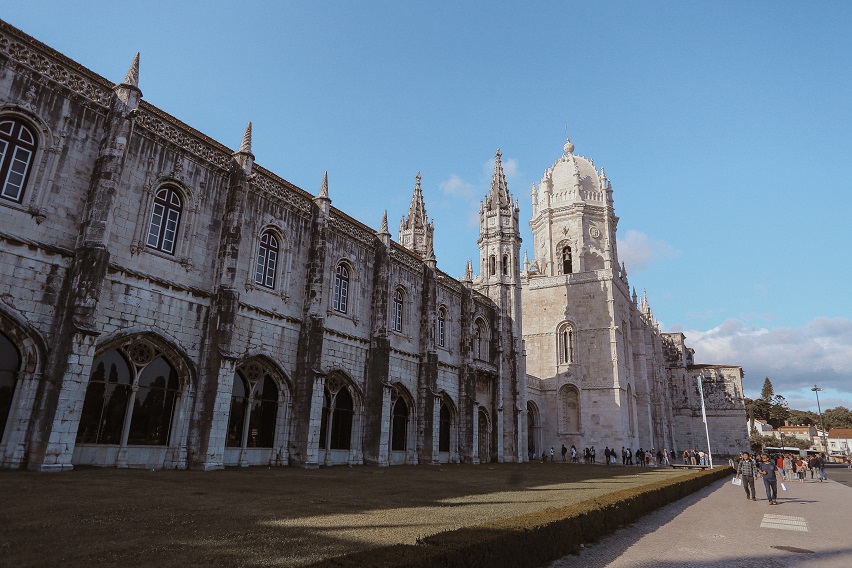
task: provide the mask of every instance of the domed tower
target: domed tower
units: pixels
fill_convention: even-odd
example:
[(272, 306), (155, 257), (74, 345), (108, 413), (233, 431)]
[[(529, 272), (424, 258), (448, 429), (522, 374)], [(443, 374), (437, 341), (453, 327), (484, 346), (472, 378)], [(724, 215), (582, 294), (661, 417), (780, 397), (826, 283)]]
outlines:
[(526, 455), (525, 446), (525, 436), (521, 412), (526, 405), (524, 380), (525, 374), (522, 339), (521, 304), (519, 205), (509, 193), (503, 169), (501, 152), (498, 148), (495, 157), (495, 165), (489, 192), (480, 206), (480, 233), (478, 241), (480, 253), (480, 277), (474, 283), (474, 288), (494, 301), (500, 309), (494, 337), (498, 349), (497, 368), (498, 382), (495, 390), (497, 403), (496, 414), (497, 425), (496, 440), (498, 451), (498, 460), (511, 459), (523, 461)]
[(531, 387), (528, 414), (537, 427), (530, 429), (530, 448), (550, 446), (557, 442), (580, 448), (597, 446), (599, 456), (605, 446), (638, 448), (636, 402), (637, 393), (630, 331), (633, 305), (625, 272), (619, 265), (616, 247), (617, 218), (613, 206), (612, 187), (602, 168), (598, 171), (591, 159), (574, 154), (574, 147), (569, 138), (564, 145), (562, 155), (545, 171), (538, 187), (532, 189), (532, 257), (523, 274), (523, 325), (528, 383)]

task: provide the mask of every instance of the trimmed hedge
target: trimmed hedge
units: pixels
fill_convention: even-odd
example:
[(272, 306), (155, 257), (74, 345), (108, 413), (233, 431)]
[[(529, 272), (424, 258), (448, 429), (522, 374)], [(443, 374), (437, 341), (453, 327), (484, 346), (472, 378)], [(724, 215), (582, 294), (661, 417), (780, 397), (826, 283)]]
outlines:
[(347, 568), (368, 566), (428, 568), (454, 566), (491, 568), (510, 567), (538, 567), (579, 550), (581, 544), (595, 541), (622, 526), (634, 522), (648, 513), (691, 494), (717, 480), (733, 474), (730, 467), (696, 472), (683, 477), (661, 481), (638, 487), (618, 491), (564, 507), (547, 509), (480, 525), (437, 534), (422, 539), (415, 545), (396, 545), (372, 549), (322, 561), (311, 566)]

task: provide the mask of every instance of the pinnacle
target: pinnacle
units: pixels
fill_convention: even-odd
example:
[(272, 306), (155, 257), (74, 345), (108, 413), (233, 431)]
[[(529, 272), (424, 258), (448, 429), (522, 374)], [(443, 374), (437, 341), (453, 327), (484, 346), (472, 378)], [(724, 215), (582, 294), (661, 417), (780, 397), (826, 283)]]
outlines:
[(252, 124), (249, 120), (238, 151), (240, 153), (244, 153), (251, 154), (252, 138)]
[(384, 212), (380, 230), (380, 233), (384, 234), (387, 233), (389, 234), (387, 215), (387, 211), (385, 208)]
[(325, 171), (320, 191), (319, 197), (327, 199), (329, 198), (328, 181), (328, 175), (327, 171)]
[(127, 72), (122, 84), (129, 85), (138, 88), (139, 74), (139, 66), (140, 54), (141, 53), (137, 52), (132, 62), (130, 67)]

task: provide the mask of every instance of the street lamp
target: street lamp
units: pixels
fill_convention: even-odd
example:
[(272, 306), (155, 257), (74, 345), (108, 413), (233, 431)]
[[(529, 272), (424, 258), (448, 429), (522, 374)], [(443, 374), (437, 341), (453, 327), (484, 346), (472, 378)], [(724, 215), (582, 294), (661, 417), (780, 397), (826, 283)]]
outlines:
[(822, 389), (815, 385), (811, 390), (815, 393), (818, 406), (818, 410), (820, 421), (820, 425), (822, 430), (823, 444), (823, 451), (827, 452), (828, 451), (826, 438), (826, 434), (820, 405), (819, 400), (818, 394)]

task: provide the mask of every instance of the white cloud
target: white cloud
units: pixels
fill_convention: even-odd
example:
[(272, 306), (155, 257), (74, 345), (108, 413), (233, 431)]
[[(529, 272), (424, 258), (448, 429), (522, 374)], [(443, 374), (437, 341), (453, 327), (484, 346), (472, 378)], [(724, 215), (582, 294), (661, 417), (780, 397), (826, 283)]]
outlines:
[(816, 404), (813, 395), (807, 396), (808, 389), (815, 384), (827, 390), (826, 402), (831, 405), (844, 404), (849, 407), (852, 400), (852, 365), (852, 320), (844, 318), (818, 318), (800, 328), (774, 328), (746, 326), (741, 320), (731, 319), (712, 329), (705, 331), (684, 331), (689, 345), (695, 349), (696, 363), (730, 364), (742, 366), (746, 374), (744, 386), (748, 394), (759, 394), (765, 376), (769, 377), (776, 393), (787, 397), (791, 402)]
[(442, 191), (447, 195), (469, 199), (473, 199), (476, 189), (474, 185), (465, 181), (456, 174), (452, 174), (447, 180), (440, 182), (439, 186)]
[(623, 239), (619, 239), (617, 244), (619, 257), (625, 264), (629, 273), (646, 269), (656, 258), (671, 258), (676, 256), (680, 253), (666, 242), (652, 239), (646, 234), (636, 230), (628, 230)]

